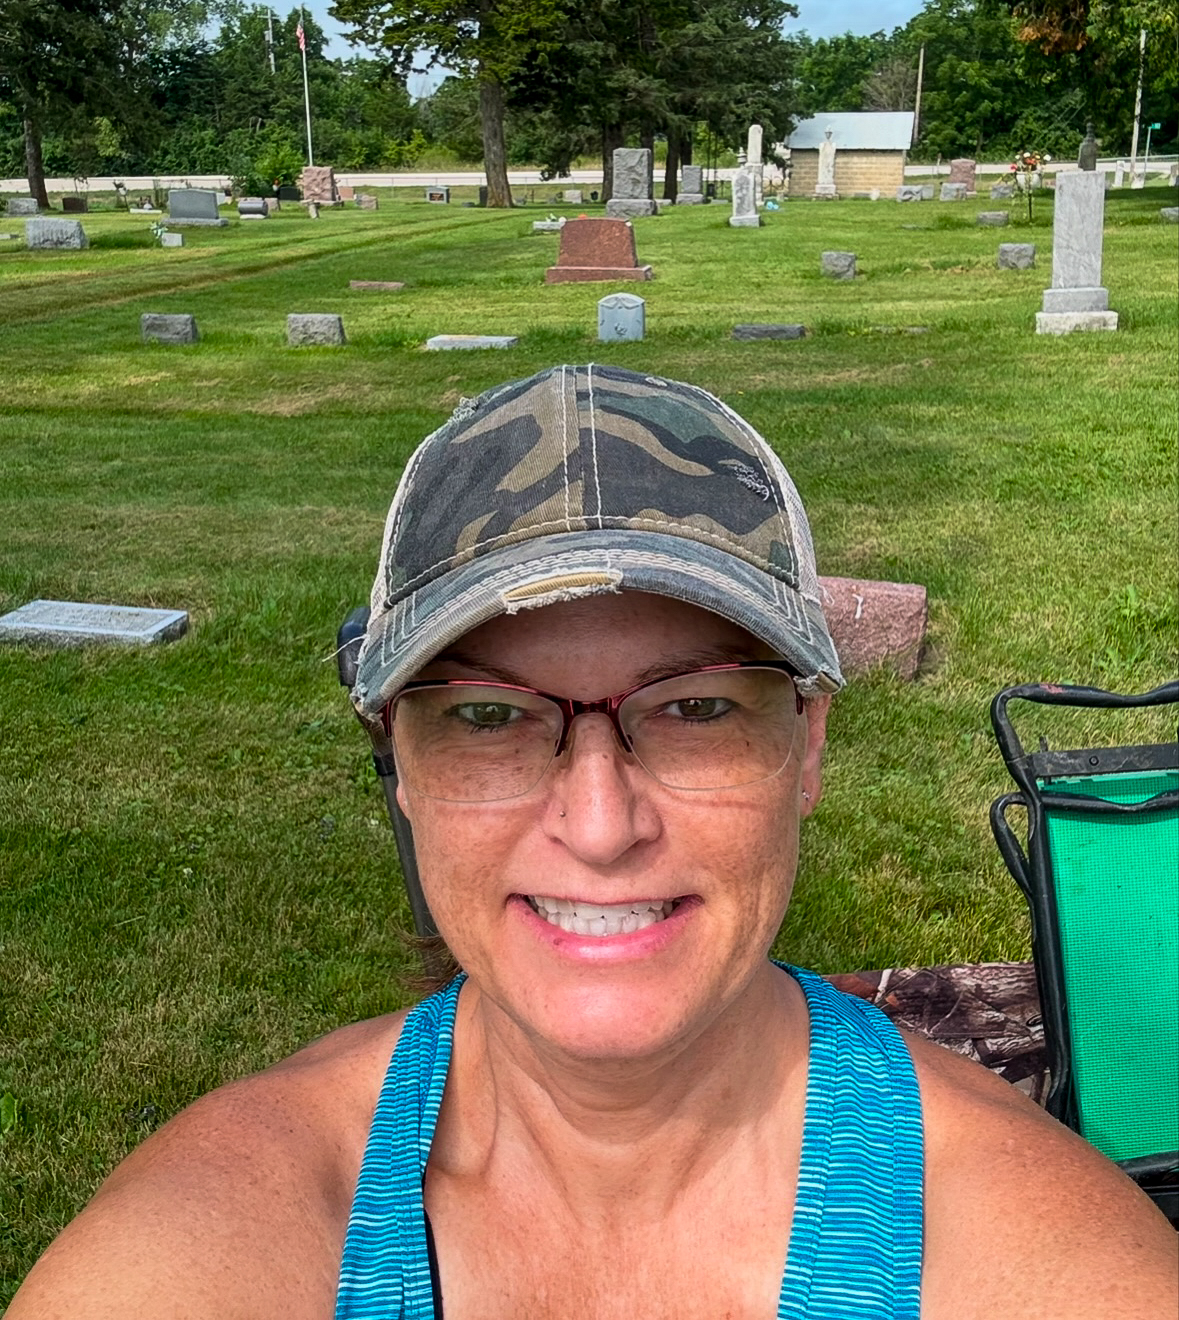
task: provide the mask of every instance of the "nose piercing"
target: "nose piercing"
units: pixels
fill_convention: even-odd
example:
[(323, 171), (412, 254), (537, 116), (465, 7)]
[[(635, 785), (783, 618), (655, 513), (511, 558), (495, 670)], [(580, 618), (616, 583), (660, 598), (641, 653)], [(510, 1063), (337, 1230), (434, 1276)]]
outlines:
[(559, 811), (559, 817), (561, 818), (565, 818), (567, 812), (563, 811)]

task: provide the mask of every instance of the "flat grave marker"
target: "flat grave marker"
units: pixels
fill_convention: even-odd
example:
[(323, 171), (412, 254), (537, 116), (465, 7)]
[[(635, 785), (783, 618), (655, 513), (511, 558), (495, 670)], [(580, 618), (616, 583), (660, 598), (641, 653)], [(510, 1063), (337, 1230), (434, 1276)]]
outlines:
[(505, 349), (513, 347), (518, 343), (518, 336), (477, 335), (471, 334), (449, 335), (443, 334), (434, 336), (426, 341), (425, 348), (429, 351), (444, 351), (490, 349)]
[(101, 643), (131, 646), (151, 645), (176, 640), (187, 631), (189, 616), (186, 611), (38, 599), (0, 617), (0, 641), (59, 648)]
[(747, 323), (734, 326), (731, 337), (735, 340), (744, 341), (769, 340), (798, 340), (807, 336), (807, 327), (802, 324), (776, 323)]
[(856, 278), (856, 254), (850, 252), (834, 251), (823, 251), (820, 256), (820, 265), (821, 273), (827, 277), (839, 280), (852, 280)]

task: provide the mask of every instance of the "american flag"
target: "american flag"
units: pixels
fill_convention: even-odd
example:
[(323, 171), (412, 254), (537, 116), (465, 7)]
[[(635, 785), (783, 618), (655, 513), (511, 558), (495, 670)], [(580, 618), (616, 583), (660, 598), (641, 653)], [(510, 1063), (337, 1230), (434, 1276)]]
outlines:
[(302, 19), (301, 17), (297, 26), (296, 35), (301, 52), (305, 52), (306, 46), (305, 34)]

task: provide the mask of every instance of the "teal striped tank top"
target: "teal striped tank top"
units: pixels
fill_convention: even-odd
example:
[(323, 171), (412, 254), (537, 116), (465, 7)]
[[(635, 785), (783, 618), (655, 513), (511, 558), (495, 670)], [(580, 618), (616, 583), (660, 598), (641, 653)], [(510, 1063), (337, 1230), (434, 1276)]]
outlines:
[[(923, 1228), (923, 1127), (918, 1087), (909, 1053), (895, 1028), (877, 1008), (839, 992), (815, 974), (785, 966), (804, 991), (810, 1012), (810, 1056), (797, 1196), (777, 1313), (779, 1320), (846, 1320), (852, 1316), (883, 1320), (918, 1320)], [(415, 1008), (407, 1018), (382, 1087), (355, 1194), (343, 1253), (335, 1320), (443, 1320), (434, 1299), (441, 1296), (421, 1191), (452, 1052), (455, 1012), (462, 976)]]

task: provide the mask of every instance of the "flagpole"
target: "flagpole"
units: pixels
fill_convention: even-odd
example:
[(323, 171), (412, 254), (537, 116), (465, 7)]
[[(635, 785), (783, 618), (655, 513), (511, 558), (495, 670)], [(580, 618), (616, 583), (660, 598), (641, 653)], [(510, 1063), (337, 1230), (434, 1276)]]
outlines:
[(302, 66), (305, 104), (308, 165), (313, 166), (313, 158), (311, 116), (307, 67), (305, 30), (303, 24), (304, 12), (301, 4), (298, 31), (298, 36), (302, 59)]

